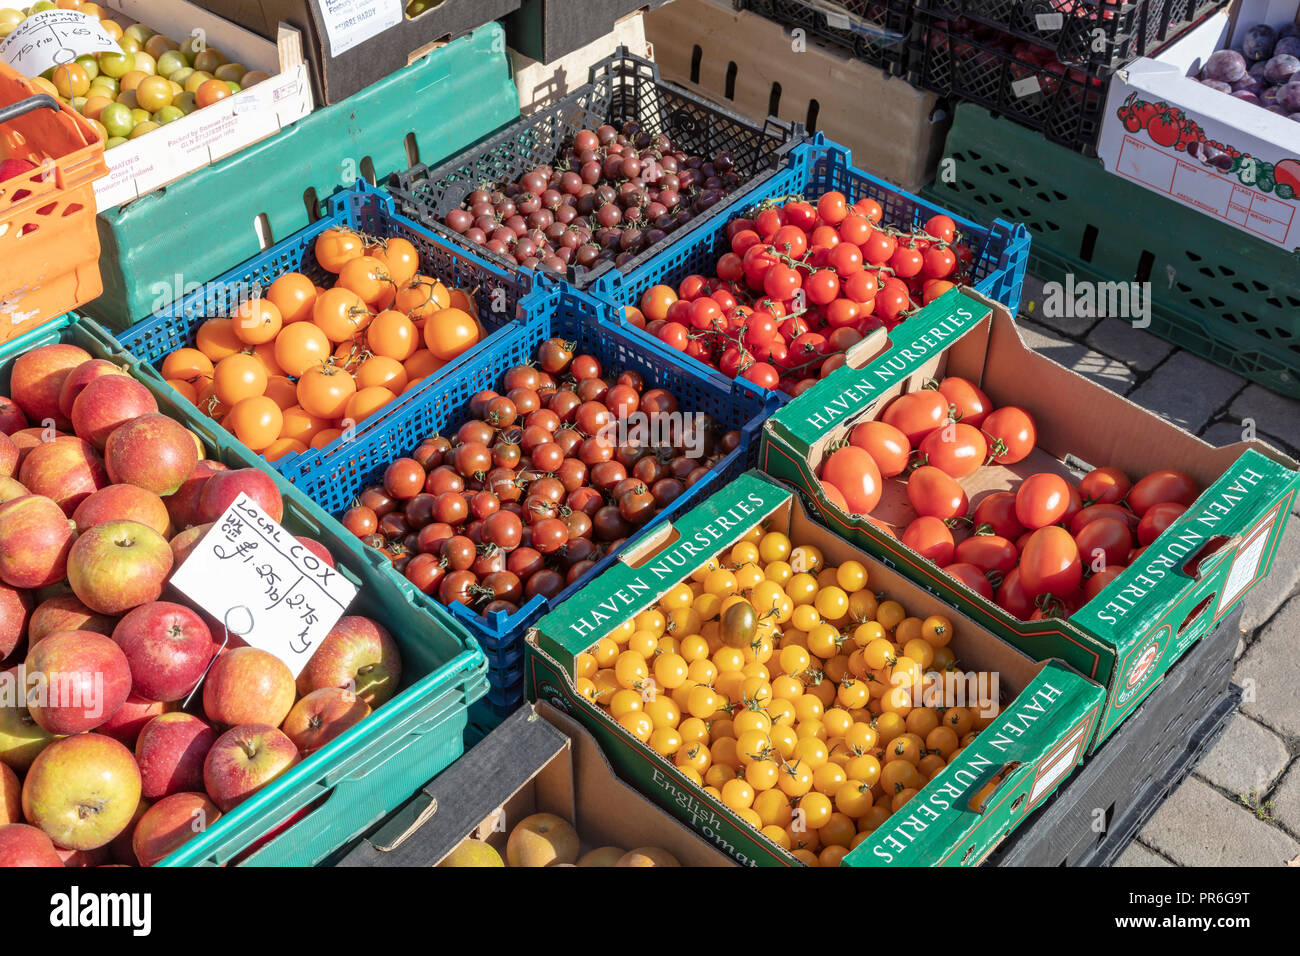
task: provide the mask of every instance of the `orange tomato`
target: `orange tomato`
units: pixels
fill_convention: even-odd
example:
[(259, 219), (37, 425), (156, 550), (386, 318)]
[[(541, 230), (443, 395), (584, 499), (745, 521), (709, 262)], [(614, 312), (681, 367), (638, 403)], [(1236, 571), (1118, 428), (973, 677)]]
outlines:
[(408, 385), (433, 374), (446, 363), (436, 357), (427, 348), (420, 348), (407, 360), (403, 364), (408, 376)]
[(389, 275), (386, 263), (380, 259), (369, 255), (363, 255), (345, 263), (339, 274), (336, 286), (348, 289), (356, 293), (367, 305), (376, 306), (391, 300), (396, 296), (396, 288)]
[(359, 236), (349, 230), (337, 228), (325, 229), (318, 237), (314, 245), (314, 253), (320, 266), (330, 273), (338, 274), (347, 262), (364, 254), (364, 245)]
[(290, 272), (282, 275), (274, 281), (267, 291), (266, 298), (280, 310), (284, 325), (289, 325), (294, 323), (311, 319), (313, 307), (317, 296), (316, 287), (308, 277), (299, 272)]
[(279, 436), (283, 421), (282, 411), (270, 397), (257, 396), (243, 399), (234, 405), (223, 421), (223, 425), (253, 451), (262, 451), (271, 445)]
[(196, 333), (196, 348), (214, 364), (229, 356), (242, 351), (243, 344), (235, 333), (232, 321), (227, 318), (212, 318), (200, 325)]
[(360, 423), (385, 406), (396, 397), (394, 393), (388, 389), (381, 386), (373, 386), (359, 389), (348, 401), (345, 410), (345, 418), (356, 423)]
[(229, 85), (225, 81), (213, 79), (204, 82), (198, 89), (195, 94), (196, 103), (200, 108), (208, 106), (233, 95)]
[(392, 307), (408, 315), (417, 326), (422, 325), (427, 317), (438, 311), (451, 307), (451, 295), (442, 283), (431, 277), (418, 274), (407, 283), (399, 288)]
[(263, 363), (256, 356), (243, 353), (237, 353), (228, 356), (217, 363), (213, 378), (215, 396), (224, 406), (231, 407), (244, 399), (261, 396), (265, 393), (269, 377)]
[(313, 438), (310, 443), (310, 447), (314, 449), (321, 449), (342, 435), (342, 430), (337, 428), (329, 428), (320, 430)]
[(198, 392), (196, 386), (188, 381), (180, 379), (168, 379), (166, 382), (187, 400), (193, 404), (197, 404), (197, 398)]
[(297, 378), (308, 368), (326, 361), (331, 355), (331, 343), (325, 332), (312, 322), (295, 322), (282, 330), (275, 340), (275, 359), (286, 374)]
[(388, 309), (378, 314), (372, 321), (366, 330), (366, 344), (372, 353), (402, 362), (412, 357), (420, 342), (420, 335), (414, 323), (405, 314), (393, 309)]
[(668, 285), (656, 285), (647, 290), (642, 296), (639, 305), (639, 310), (648, 321), (665, 320), (669, 309), (678, 298), (677, 293)]
[(447, 308), (430, 315), (425, 323), (423, 335), (426, 346), (435, 358), (445, 361), (449, 361), (473, 347), (479, 341), (480, 333), (477, 323), (467, 312), (459, 309)]
[(284, 375), (271, 375), (268, 380), (265, 396), (271, 399), (282, 411), (296, 405), (296, 384)]
[(449, 292), (448, 306), (454, 308), (458, 308), (469, 313), (477, 319), (479, 319), (479, 310), (476, 300), (467, 292), (461, 289), (454, 289)]
[(313, 308), (313, 323), (324, 332), (332, 343), (341, 343), (352, 339), (366, 328), (373, 317), (362, 298), (349, 289), (337, 286), (322, 293), (317, 299)]
[(344, 370), (330, 364), (320, 364), (307, 369), (299, 379), (297, 386), (298, 404), (309, 414), (319, 418), (334, 421), (344, 417), (348, 401), (356, 393), (356, 384), (352, 376)]
[(213, 362), (200, 349), (187, 347), (176, 350), (165, 357), (161, 367), (161, 371), (165, 379), (177, 379), (192, 383), (199, 378), (212, 376), (214, 371)]
[(269, 376), (285, 375), (284, 371), (276, 359), (274, 343), (268, 342), (252, 346), (251, 350), (246, 348), (245, 351), (249, 351), (262, 362)]
[(359, 389), (381, 386), (399, 395), (407, 386), (408, 376), (403, 364), (395, 359), (379, 355), (375, 355), (363, 361), (353, 373)]
[(290, 454), (300, 454), (308, 450), (308, 446), (302, 442), (286, 438), (278, 438), (262, 452), (264, 458), (269, 461), (274, 462)]
[(301, 406), (295, 404), (283, 410), (283, 422), (280, 434), (280, 438), (288, 438), (305, 444), (310, 442), (318, 433), (326, 428), (328, 424), (326, 420), (315, 417), (306, 412)]
[(386, 263), (388, 272), (392, 280), (399, 287), (408, 283), (417, 273), (419, 262), (418, 252), (412, 243), (402, 237), (395, 237), (387, 240), (379, 258)]

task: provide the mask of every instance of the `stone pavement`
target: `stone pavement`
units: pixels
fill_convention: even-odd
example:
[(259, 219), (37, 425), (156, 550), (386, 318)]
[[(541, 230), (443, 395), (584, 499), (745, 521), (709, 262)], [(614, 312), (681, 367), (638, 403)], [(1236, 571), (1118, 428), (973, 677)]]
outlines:
[[(1118, 862), (1122, 866), (1185, 866), (1300, 865), (1300, 652), (1300, 519), (1291, 520), (1270, 574), (1245, 599), (1234, 679), (1247, 695), (1218, 744), (1158, 811)], [(1027, 341), (1037, 350), (1218, 446), (1232, 444), (1252, 432), (1295, 458), (1300, 458), (1300, 401), (1282, 397), (1116, 318), (1051, 317), (1043, 315), (1041, 283), (1031, 277), (1026, 281), (1020, 320)]]

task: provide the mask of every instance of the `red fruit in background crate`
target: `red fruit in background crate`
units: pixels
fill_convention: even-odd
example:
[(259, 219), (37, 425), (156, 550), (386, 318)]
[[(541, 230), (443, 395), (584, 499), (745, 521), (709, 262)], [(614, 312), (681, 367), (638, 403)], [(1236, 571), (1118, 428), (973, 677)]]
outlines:
[(25, 159), (19, 158), (8, 158), (0, 161), (0, 182), (34, 171), (40, 167)]

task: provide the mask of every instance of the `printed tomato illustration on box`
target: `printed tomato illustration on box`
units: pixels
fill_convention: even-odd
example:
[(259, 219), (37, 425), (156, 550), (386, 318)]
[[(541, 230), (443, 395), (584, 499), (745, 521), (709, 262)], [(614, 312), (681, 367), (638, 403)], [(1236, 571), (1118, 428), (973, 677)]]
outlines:
[(1300, 160), (1292, 158), (1273, 163), (1242, 152), (1231, 145), (1208, 139), (1199, 124), (1187, 116), (1182, 109), (1163, 102), (1154, 103), (1140, 99), (1136, 92), (1129, 95), (1116, 113), (1129, 134), (1145, 133), (1156, 145), (1185, 153), (1206, 167), (1222, 174), (1235, 176), (1242, 185), (1275, 195), (1282, 200), (1291, 200), (1300, 195)]

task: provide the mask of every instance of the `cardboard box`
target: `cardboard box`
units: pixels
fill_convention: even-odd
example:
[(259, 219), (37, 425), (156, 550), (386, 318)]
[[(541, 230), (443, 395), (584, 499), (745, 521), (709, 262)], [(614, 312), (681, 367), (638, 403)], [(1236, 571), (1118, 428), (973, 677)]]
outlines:
[(594, 738), (569, 716), (544, 703), (523, 706), (363, 840), (335, 865), (344, 866), (435, 866), (465, 840), (484, 840), (504, 857), (509, 832), (524, 816), (547, 811), (571, 821), (580, 835), (583, 852), (609, 845), (629, 850), (652, 845), (669, 851), (683, 866), (702, 867), (731, 866), (731, 861), (617, 778)]
[[(1109, 691), (1094, 748), (1134, 709), (1190, 645), (1215, 625), (1269, 569), (1300, 486), (1295, 462), (1259, 440), (1217, 448), (1033, 350), (1021, 338), (1011, 314), (1002, 306), (968, 290), (952, 290), (892, 332), (892, 349), (863, 368), (839, 370), (778, 411), (763, 427), (759, 467), (799, 488), (819, 520), (961, 608), (1036, 659), (1061, 658)], [(816, 477), (831, 444), (855, 424), (876, 418), (892, 398), (946, 375), (962, 375), (982, 387), (994, 404), (1023, 406), (1036, 420), (1038, 446), (1024, 461), (1008, 467), (987, 466), (963, 482), (973, 506), (989, 493), (1011, 489), (1027, 474), (1049, 470), (1075, 481), (1090, 467), (1107, 465), (1122, 468), (1133, 479), (1160, 468), (1180, 469), (1190, 475), (1204, 491), (1191, 507), (1112, 583), (1068, 619), (1021, 621), (982, 597), (867, 520), (845, 514), (828, 502)], [(900, 533), (914, 517), (902, 481), (889, 481), (873, 515)]]
[(770, 115), (801, 123), (850, 149), (859, 167), (915, 193), (933, 178), (951, 119), (938, 105), (939, 98), (844, 52), (808, 37), (797, 54), (792, 52), (792, 39), (779, 24), (751, 12), (733, 9), (729, 0), (678, 0), (646, 16), (646, 30), (665, 78), (753, 119), (761, 120)]
[(668, 0), (523, 0), (514, 4), (518, 9), (505, 19), (508, 46), (529, 58), (549, 65), (603, 36), (621, 20), (663, 6)]
[[(1217, 13), (1153, 58), (1140, 58), (1114, 75), (1109, 88), (1099, 149), (1105, 169), (1257, 238), (1290, 251), (1300, 248), (1300, 123), (1206, 87), (1193, 78), (1214, 51), (1240, 45), (1241, 36), (1252, 26), (1263, 22), (1275, 27), (1300, 21), (1296, 0), (1239, 0), (1231, 14)], [(1200, 147), (1195, 156), (1166, 144), (1186, 122), (1199, 125), (1201, 142), (1214, 142), (1239, 153), (1226, 171), (1208, 163)], [(1124, 122), (1130, 108), (1142, 108), (1155, 120), (1142, 127), (1137, 116)]]
[(441, 0), (413, 18), (405, 12), (411, 0), (194, 0), (201, 5), (267, 38), (274, 38), (283, 22), (302, 32), (316, 97), (323, 104), (334, 104), (429, 53), (437, 47), (517, 9), (521, 0)]
[(134, 140), (119, 145), (104, 152), (109, 174), (95, 183), (96, 204), (100, 213), (139, 197), (279, 132), (282, 128), (310, 113), (314, 104), (302, 48), (302, 36), (297, 30), (282, 26), (272, 33), (273, 41), (266, 40), (186, 0), (106, 0), (100, 5), (180, 42), (202, 29), (205, 42), (225, 54), (230, 61), (271, 74), (268, 79)]
[(757, 524), (786, 532), (794, 543), (820, 547), (829, 565), (857, 559), (867, 567), (870, 589), (900, 601), (911, 615), (947, 615), (953, 624), (952, 646), (962, 671), (989, 671), (999, 675), (1001, 713), (962, 753), (842, 861), (845, 866), (912, 865), (976, 865), (1077, 767), (1095, 730), (1103, 695), (1100, 687), (1058, 662), (1034, 663), (979, 624), (815, 522), (791, 492), (752, 470), (638, 549), (634, 548), (587, 588), (541, 620), (528, 638), (526, 668), (530, 698), (561, 706), (591, 730), (620, 774), (744, 866), (792, 866), (798, 861), (683, 776), (670, 762), (629, 734), (604, 710), (577, 694), (573, 686), (574, 658), (623, 621), (649, 606), (706, 559), (724, 551)]
[(622, 47), (635, 56), (653, 60), (653, 49), (646, 39), (644, 18), (639, 12), (618, 22), (611, 32), (550, 63), (543, 63), (512, 49), (507, 50), (519, 98), (519, 112), (526, 116), (557, 101), (589, 81), (591, 67), (611, 57)]

